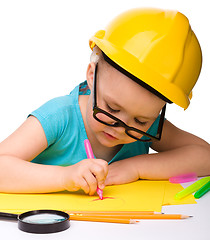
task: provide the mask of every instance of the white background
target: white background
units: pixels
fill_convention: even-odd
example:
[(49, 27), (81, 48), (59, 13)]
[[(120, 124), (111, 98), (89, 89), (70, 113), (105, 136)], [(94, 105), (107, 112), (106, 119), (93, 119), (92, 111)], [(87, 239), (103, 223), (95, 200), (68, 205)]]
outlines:
[[(88, 45), (88, 40), (96, 31), (105, 27), (110, 20), (118, 14), (130, 8), (148, 6), (180, 10), (189, 18), (191, 25), (199, 40), (203, 51), (203, 68), (198, 82), (194, 90), (194, 96), (188, 109), (184, 111), (179, 107), (172, 105), (168, 106), (166, 117), (176, 125), (201, 137), (210, 142), (209, 127), (210, 116), (209, 112), (210, 64), (210, 34), (209, 27), (210, 17), (208, 0), (106, 0), (102, 1), (92, 0), (71, 0), (67, 1), (57, 0), (0, 0), (0, 122), (0, 142), (18, 127), (26, 118), (29, 113), (51, 98), (62, 95), (68, 94), (73, 87), (85, 79), (86, 68), (91, 51)], [(134, 226), (115, 225), (81, 222), (71, 222), (71, 230), (52, 235), (40, 236), (44, 239), (111, 239), (127, 239), (131, 237), (135, 239), (190, 239), (195, 240), (200, 239), (205, 240), (209, 239), (208, 232), (209, 214), (207, 195), (200, 200), (206, 204), (175, 206), (171, 207), (167, 210), (196, 216), (188, 221), (180, 221), (152, 222), (143, 221), (139, 224)], [(2, 239), (10, 239), (15, 235), (17, 239), (40, 239), (39, 235), (31, 235), (18, 230), (16, 224), (1, 222), (0, 228)]]
[(88, 0), (79, 1), (45, 0), (0, 0), (0, 112), (0, 142), (16, 129), (26, 118), (29, 113), (51, 98), (67, 94), (80, 82), (85, 80), (86, 67), (88, 63), (91, 50), (89, 49), (88, 40), (97, 30), (104, 28), (111, 19), (120, 13), (130, 8), (150, 6), (159, 8), (174, 9), (181, 11), (189, 18), (192, 28), (195, 32), (200, 42), (203, 53), (203, 64), (202, 71), (197, 84), (194, 90), (194, 95), (189, 108), (185, 111), (174, 105), (169, 105), (167, 111), (166, 117), (173, 123), (179, 127), (195, 134), (210, 142), (209, 127), (210, 114), (208, 114), (209, 110), (209, 92), (210, 84), (209, 80), (210, 72), (210, 37), (209, 24), (210, 20), (209, 7), (209, 1), (205, 0), (129, 0), (125, 1), (121, 0), (108, 0), (104, 1)]

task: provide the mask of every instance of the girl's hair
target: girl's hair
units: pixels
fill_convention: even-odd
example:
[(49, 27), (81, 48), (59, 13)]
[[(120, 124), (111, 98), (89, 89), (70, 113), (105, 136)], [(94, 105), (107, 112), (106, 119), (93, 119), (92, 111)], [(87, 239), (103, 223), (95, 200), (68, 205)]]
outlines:
[(102, 52), (98, 46), (95, 46), (93, 49), (93, 50), (90, 57), (90, 62), (98, 63), (100, 59), (101, 61), (103, 59)]

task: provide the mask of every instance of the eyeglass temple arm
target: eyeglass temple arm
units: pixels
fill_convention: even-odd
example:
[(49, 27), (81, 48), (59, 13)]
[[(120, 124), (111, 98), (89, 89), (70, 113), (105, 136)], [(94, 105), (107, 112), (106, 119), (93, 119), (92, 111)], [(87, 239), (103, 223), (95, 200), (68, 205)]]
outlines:
[(97, 74), (98, 62), (95, 67), (93, 85), (93, 90), (92, 88), (93, 94), (93, 108), (97, 105), (96, 98), (96, 76)]
[(163, 124), (165, 115), (166, 107), (166, 103), (165, 106), (163, 108), (161, 113), (159, 125), (157, 133), (159, 139), (161, 139)]

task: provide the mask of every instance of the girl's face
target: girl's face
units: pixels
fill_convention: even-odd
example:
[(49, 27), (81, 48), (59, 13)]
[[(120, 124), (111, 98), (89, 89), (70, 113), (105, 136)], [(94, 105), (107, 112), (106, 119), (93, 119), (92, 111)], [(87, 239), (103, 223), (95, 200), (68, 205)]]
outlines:
[[(129, 126), (134, 127), (143, 131), (146, 132), (158, 116), (165, 103), (165, 102), (147, 90), (136, 83), (104, 61), (100, 61), (98, 64), (97, 83), (97, 89), (96, 94), (97, 102), (97, 106), (118, 118)], [(125, 133), (125, 129), (122, 127), (110, 127), (99, 122), (93, 118), (93, 93), (91, 91), (86, 110), (86, 131), (104, 146), (109, 147), (113, 147), (117, 145), (130, 143), (136, 141), (136, 140), (130, 137)], [(90, 90), (92, 90), (93, 84), (93, 79), (95, 67), (95, 64), (91, 63), (88, 67), (87, 74), (87, 79)]]

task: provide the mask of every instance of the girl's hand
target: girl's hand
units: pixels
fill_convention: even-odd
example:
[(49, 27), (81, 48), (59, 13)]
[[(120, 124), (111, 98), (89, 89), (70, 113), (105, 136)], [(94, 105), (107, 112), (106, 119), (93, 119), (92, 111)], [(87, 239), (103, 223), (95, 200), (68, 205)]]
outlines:
[(108, 171), (108, 163), (105, 161), (101, 159), (85, 159), (74, 165), (70, 166), (64, 168), (63, 183), (64, 188), (69, 191), (76, 191), (80, 189), (80, 188), (83, 189), (86, 194), (92, 195), (96, 192), (97, 186), (102, 190), (105, 186), (105, 181)]
[(105, 185), (114, 185), (125, 184), (131, 182), (137, 181), (140, 177), (139, 178), (139, 174), (135, 164), (133, 164), (131, 159), (125, 159), (127, 160), (123, 160), (115, 162), (109, 165), (109, 167), (108, 174), (106, 178)]

